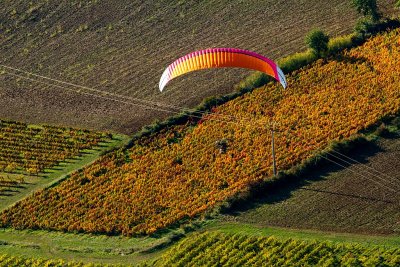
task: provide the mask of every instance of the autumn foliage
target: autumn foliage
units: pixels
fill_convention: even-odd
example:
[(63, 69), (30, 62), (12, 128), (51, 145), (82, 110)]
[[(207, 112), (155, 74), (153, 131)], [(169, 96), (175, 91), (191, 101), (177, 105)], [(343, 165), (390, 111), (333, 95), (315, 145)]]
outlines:
[(90, 148), (96, 145), (101, 141), (107, 139), (106, 135), (101, 133), (84, 130), (51, 126), (47, 125), (41, 126), (34, 126), (19, 122), (12, 121), (0, 120), (0, 171), (9, 172), (19, 171), (24, 173), (35, 174), (53, 166), (60, 162), (78, 155), (82, 150)]
[[(400, 108), (400, 31), (396, 30), (375, 37), (359, 47), (346, 52), (336, 58), (326, 62), (318, 61), (311, 66), (291, 74), (288, 78), (289, 87), (282, 92), (278, 85), (270, 84), (265, 88), (261, 88), (216, 108), (212, 114), (206, 116), (196, 125), (182, 125), (171, 127), (151, 136), (136, 140), (132, 148), (113, 152), (99, 159), (95, 163), (76, 173), (56, 187), (41, 191), (15, 205), (1, 214), (1, 225), (19, 228), (35, 228), (131, 235), (141, 233), (151, 233), (185, 218), (193, 217), (242, 192), (251, 185), (272, 176), (271, 159), (270, 132), (267, 128), (271, 121), (277, 122), (276, 144), (277, 164), (280, 170), (290, 168), (308, 159), (323, 149), (331, 142), (345, 139), (366, 128), (384, 116), (398, 113)], [(221, 154), (215, 143), (226, 139), (226, 152)], [(238, 118), (227, 123), (221, 113)]]

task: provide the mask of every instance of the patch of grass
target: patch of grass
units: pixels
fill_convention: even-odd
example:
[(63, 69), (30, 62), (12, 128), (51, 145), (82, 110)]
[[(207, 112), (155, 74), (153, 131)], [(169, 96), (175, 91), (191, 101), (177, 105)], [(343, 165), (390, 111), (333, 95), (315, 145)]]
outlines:
[(21, 256), (35, 259), (39, 258), (46, 259), (61, 259), (67, 261), (78, 261), (86, 263), (117, 264), (131, 265), (142, 264), (148, 261), (155, 261), (161, 255), (164, 250), (164, 246), (160, 245), (170, 240), (168, 236), (157, 238), (148, 237), (138, 238), (115, 237), (96, 235), (78, 234), (32, 230), (23, 231), (8, 229), (2, 229), (0, 232), (0, 254), (7, 254), (15, 256)]
[(284, 58), (279, 60), (278, 64), (285, 73), (288, 73), (301, 68), (313, 62), (317, 59), (316, 55), (310, 50), (306, 50), (308, 51), (295, 53)]

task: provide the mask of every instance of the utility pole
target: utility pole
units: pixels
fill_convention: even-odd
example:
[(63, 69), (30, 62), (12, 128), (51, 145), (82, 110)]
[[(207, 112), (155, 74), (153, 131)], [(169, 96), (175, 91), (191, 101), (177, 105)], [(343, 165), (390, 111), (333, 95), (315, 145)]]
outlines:
[(275, 123), (273, 122), (272, 121), (271, 138), (272, 155), (273, 163), (273, 174), (275, 178), (277, 175), (277, 170), (276, 161), (275, 152), (274, 135), (274, 129)]

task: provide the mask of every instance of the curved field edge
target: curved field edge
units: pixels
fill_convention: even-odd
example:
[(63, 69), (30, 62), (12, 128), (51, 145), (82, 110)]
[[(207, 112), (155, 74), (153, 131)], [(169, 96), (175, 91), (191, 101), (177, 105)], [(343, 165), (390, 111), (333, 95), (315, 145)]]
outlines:
[[(21, 202), (19, 206), (2, 213), (3, 225), (21, 228), (41, 228), (74, 231), (100, 232), (111, 234), (121, 233), (127, 235), (142, 233), (150, 233), (188, 217), (192, 217), (244, 191), (250, 186), (271, 176), (270, 142), (269, 131), (257, 125), (266, 125), (272, 119), (279, 122), (281, 131), (276, 138), (279, 169), (287, 169), (300, 163), (317, 154), (331, 142), (344, 140), (371, 125), (383, 117), (398, 113), (400, 102), (398, 83), (399, 62), (398, 30), (376, 36), (362, 45), (328, 61), (318, 61), (309, 67), (293, 73), (287, 79), (293, 86), (281, 93), (277, 87), (271, 85), (254, 91), (214, 109), (214, 113), (204, 117), (197, 125), (179, 125), (136, 141), (130, 149), (117, 151), (104, 157), (56, 187), (39, 193), (25, 201)], [(241, 124), (217, 121), (224, 114), (233, 114), (242, 118)], [(225, 138), (229, 145), (226, 153), (220, 153), (214, 143)], [(30, 219), (23, 216), (29, 211), (33, 215)], [(41, 209), (37, 208), (40, 201)]]
[(342, 244), (327, 242), (294, 239), (290, 238), (282, 239), (271, 236), (255, 236), (243, 234), (235, 234), (216, 232), (204, 232), (206, 233), (196, 234), (190, 238), (185, 239), (171, 249), (163, 256), (161, 266), (200, 266), (204, 265), (233, 266), (312, 266), (380, 266), (398, 266), (400, 263), (400, 248), (396, 248), (373, 246), (364, 246), (356, 244)]

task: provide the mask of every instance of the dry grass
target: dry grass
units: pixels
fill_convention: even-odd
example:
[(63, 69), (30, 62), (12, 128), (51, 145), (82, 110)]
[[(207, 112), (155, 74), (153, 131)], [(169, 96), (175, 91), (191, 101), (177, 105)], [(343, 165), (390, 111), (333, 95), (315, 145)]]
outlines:
[[(256, 51), (275, 59), (304, 48), (304, 36), (312, 28), (319, 27), (333, 36), (351, 32), (357, 16), (349, 1), (336, 0), (326, 1), (313, 0), (307, 1), (284, 0), (272, 1), (216, 1), (125, 1), (68, 1), (36, 1), (33, 6), (27, 1), (17, 1), (5, 0), (0, 3), (0, 44), (1, 64), (6, 64), (51, 77), (133, 97), (182, 106), (194, 106), (207, 96), (222, 94), (232, 91), (232, 85), (249, 73), (241, 70), (216, 70), (199, 72), (179, 78), (172, 82), (164, 93), (158, 93), (158, 80), (164, 68), (172, 61), (183, 54), (197, 49), (222, 46), (239, 47)], [(23, 82), (6, 75), (0, 75), (0, 117), (27, 121), (36, 123), (41, 122), (131, 133), (157, 118), (162, 118), (172, 114), (97, 98), (30, 81)], [(393, 1), (381, 0), (379, 4), (386, 15), (394, 14)]]

